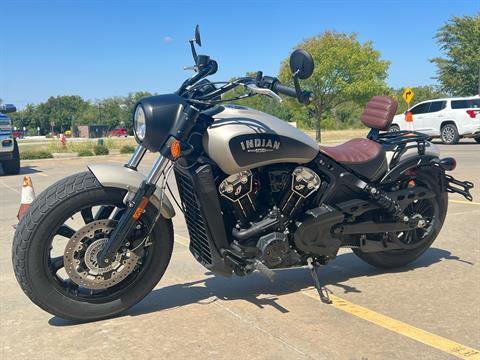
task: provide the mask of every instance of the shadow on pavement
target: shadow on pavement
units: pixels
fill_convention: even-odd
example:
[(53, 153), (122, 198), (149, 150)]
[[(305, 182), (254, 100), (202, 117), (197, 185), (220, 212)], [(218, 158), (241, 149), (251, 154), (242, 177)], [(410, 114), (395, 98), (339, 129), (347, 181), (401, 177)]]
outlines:
[(35, 169), (38, 166), (22, 166), (20, 169), (20, 173), (16, 175), (9, 175), (5, 174), (1, 165), (0, 166), (0, 176), (11, 176), (26, 175), (36, 173), (40, 173), (43, 171)]
[[(276, 281), (272, 283), (262, 275), (255, 273), (245, 277), (236, 277), (228, 278), (206, 273), (210, 277), (200, 280), (173, 285), (154, 290), (141, 302), (120, 316), (136, 316), (164, 310), (176, 308), (192, 304), (210, 304), (218, 299), (225, 300), (245, 300), (261, 308), (270, 306), (285, 314), (290, 311), (277, 303), (278, 296), (294, 293), (313, 286), (313, 281), (306, 268), (294, 268), (276, 271), (277, 275)], [(470, 265), (474, 264), (463, 260), (446, 250), (431, 247), (425, 254), (408, 266), (393, 270), (377, 269), (363, 262), (352, 253), (341, 254), (330, 264), (320, 270), (321, 281), (327, 286), (340, 288), (344, 293), (361, 292), (361, 290), (343, 283), (350, 279), (358, 277), (371, 277), (387, 273), (398, 273), (412, 271), (418, 268), (427, 267), (443, 260), (454, 260)], [(53, 326), (64, 326), (77, 325), (77, 323), (54, 317), (49, 320), (49, 324)], [(258, 298), (261, 294), (268, 297)]]
[[(459, 141), (460, 142), (454, 145), (448, 145), (446, 146), (450, 146), (475, 145), (480, 145), (474, 139), (470, 139), (463, 139)], [(433, 143), (439, 145), (443, 145), (443, 143), (442, 141), (437, 139), (432, 141)]]

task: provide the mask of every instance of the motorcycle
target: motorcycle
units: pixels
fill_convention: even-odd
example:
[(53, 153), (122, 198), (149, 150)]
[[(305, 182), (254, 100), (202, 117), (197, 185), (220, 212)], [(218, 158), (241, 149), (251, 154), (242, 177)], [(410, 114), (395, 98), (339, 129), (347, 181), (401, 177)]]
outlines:
[[(259, 73), (254, 77), (242, 77), (226, 82), (212, 82), (206, 79), (217, 71), (217, 62), (208, 56), (197, 54), (197, 46), (202, 46), (198, 25), (190, 45), (195, 64), (191, 69), (197, 73), (185, 81), (175, 93), (145, 97), (139, 100), (133, 111), (134, 133), (138, 146), (126, 165), (102, 164), (89, 165), (87, 171), (69, 176), (52, 185), (39, 195), (18, 224), (13, 243), (13, 264), (16, 277), (25, 294), (39, 307), (56, 316), (77, 321), (90, 321), (111, 317), (131, 307), (145, 297), (161, 279), (169, 263), (173, 248), (174, 238), (172, 221), (175, 211), (170, 199), (177, 201), (167, 181), (173, 170), (180, 199), (178, 206), (184, 214), (190, 239), (189, 248), (196, 260), (214, 274), (244, 276), (257, 271), (274, 280), (274, 269), (307, 266), (322, 301), (331, 302), (318, 274), (318, 268), (335, 258), (340, 248), (351, 248), (358, 257), (375, 267), (392, 268), (404, 266), (422, 255), (431, 245), (441, 230), (447, 211), (449, 192), (459, 193), (471, 201), (472, 182), (457, 180), (445, 173), (457, 167), (454, 158), (440, 158), (438, 150), (426, 135), (408, 131), (387, 132), (398, 105), (392, 98), (377, 95), (367, 105), (360, 121), (372, 129), (366, 138), (351, 140), (337, 147), (320, 146), (306, 134), (274, 116), (248, 108), (227, 103), (250, 96), (263, 95), (281, 101), (280, 95), (291, 97), (306, 105), (312, 100), (312, 93), (301, 89), (300, 80), (309, 78), (314, 70), (313, 59), (307, 51), (298, 49), (291, 54), (290, 65), (294, 87), (284, 85), (276, 78)], [(147, 176), (136, 171), (147, 150), (160, 154)], [(230, 99), (224, 94), (238, 87), (246, 91)]]

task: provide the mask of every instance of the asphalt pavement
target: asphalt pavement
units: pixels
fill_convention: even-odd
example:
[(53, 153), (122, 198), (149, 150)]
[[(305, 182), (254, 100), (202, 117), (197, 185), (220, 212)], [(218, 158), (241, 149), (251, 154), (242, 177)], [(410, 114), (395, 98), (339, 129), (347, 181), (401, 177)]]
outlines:
[[(174, 359), (181, 358), (212, 359), (443, 359), (455, 358), (480, 359), (480, 229), (480, 145), (471, 140), (454, 146), (440, 145), (442, 156), (454, 156), (459, 164), (453, 175), (459, 179), (475, 182), (474, 203), (467, 203), (460, 195), (450, 195), (447, 218), (442, 231), (433, 245), (422, 257), (407, 267), (391, 271), (381, 271), (364, 263), (349, 251), (342, 251), (336, 259), (321, 269), (320, 274), (332, 294), (333, 304), (329, 305), (320, 302), (312, 287), (312, 279), (306, 269), (280, 270), (274, 284), (259, 274), (229, 279), (213, 275), (195, 261), (188, 249), (188, 237), (183, 217), (179, 210), (174, 220), (175, 234), (174, 253), (167, 272), (154, 291), (140, 303), (117, 318), (86, 324), (75, 324), (52, 316), (33, 305), (23, 293), (15, 280), (11, 263), (11, 246), (19, 203), (23, 174), (31, 177), (37, 194), (56, 181), (68, 175), (85, 170), (88, 163), (110, 162), (125, 163), (129, 156), (119, 155), (104, 157), (23, 161), (21, 175), (0, 177), (0, 273), (1, 286), (0, 305), (1, 359), (42, 359), (51, 358), (94, 359), (99, 357), (116, 358)], [(146, 171), (156, 158), (149, 154), (140, 169)]]

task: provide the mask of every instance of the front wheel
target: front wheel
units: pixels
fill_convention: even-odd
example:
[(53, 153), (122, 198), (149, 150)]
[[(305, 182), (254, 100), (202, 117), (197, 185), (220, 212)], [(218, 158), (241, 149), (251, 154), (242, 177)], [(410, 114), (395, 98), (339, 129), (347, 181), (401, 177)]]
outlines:
[(424, 174), (418, 177), (413, 180), (408, 178), (401, 181), (400, 187), (413, 186), (419, 185), (424, 186), (434, 192), (435, 196), (427, 199), (414, 200), (403, 212), (410, 217), (421, 217), (425, 222), (425, 227), (404, 232), (388, 234), (396, 237), (404, 244), (406, 249), (367, 253), (363, 252), (358, 248), (354, 248), (353, 253), (369, 264), (379, 268), (396, 268), (404, 266), (415, 260), (423, 254), (431, 245), (438, 235), (443, 225), (446, 215), (448, 207), (448, 196), (446, 192), (442, 191), (437, 181), (432, 176)]
[(84, 172), (66, 178), (49, 187), (34, 201), (18, 225), (14, 238), (12, 260), (17, 280), (28, 297), (43, 310), (62, 318), (78, 321), (91, 321), (113, 316), (131, 307), (145, 297), (161, 279), (168, 265), (173, 247), (173, 230), (171, 221), (160, 217), (149, 236), (146, 230), (155, 222), (156, 210), (150, 204), (139, 220), (139, 224), (109, 266), (103, 267), (98, 264), (97, 255), (102, 249), (125, 209), (123, 202), (126, 192), (120, 189), (102, 187), (92, 173)]
[(477, 143), (480, 143), (480, 136), (474, 138)]

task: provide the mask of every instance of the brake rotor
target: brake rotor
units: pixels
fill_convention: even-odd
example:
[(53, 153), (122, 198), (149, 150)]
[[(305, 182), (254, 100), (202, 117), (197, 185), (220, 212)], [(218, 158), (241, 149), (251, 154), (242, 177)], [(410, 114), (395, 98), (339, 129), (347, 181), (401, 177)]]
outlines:
[(116, 255), (115, 259), (108, 266), (102, 267), (98, 265), (97, 256), (108, 242), (108, 237), (115, 227), (118, 222), (111, 220), (102, 220), (92, 221), (76, 232), (71, 238), (65, 247), (64, 258), (65, 270), (73, 282), (80, 286), (91, 289), (103, 289), (111, 287), (119, 283), (132, 273), (139, 259), (138, 255), (128, 249), (124, 249)]

